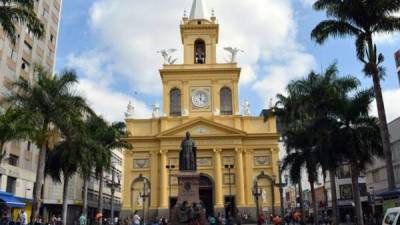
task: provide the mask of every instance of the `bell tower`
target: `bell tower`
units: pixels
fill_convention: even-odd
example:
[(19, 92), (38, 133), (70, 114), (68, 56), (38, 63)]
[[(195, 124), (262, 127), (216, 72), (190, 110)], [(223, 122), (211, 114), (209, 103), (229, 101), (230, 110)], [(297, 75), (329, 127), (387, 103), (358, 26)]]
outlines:
[(192, 118), (201, 117), (232, 117), (239, 114), (238, 85), (241, 70), (235, 62), (221, 63), (217, 62), (217, 53), (216, 48), (218, 43), (219, 33), (219, 26), (213, 11), (209, 17), (207, 8), (205, 6), (205, 0), (193, 0), (192, 8), (189, 15), (185, 13), (181, 21), (180, 26), (181, 39), (183, 46), (183, 64), (164, 64), (160, 71), (160, 75), (163, 83), (163, 102), (164, 116), (175, 119), (188, 117)]
[(216, 64), (216, 46), (218, 43), (219, 26), (214, 15), (208, 16), (207, 9), (203, 0), (194, 0), (192, 6), (189, 17), (185, 14), (180, 27), (182, 43), (184, 48), (184, 64)]

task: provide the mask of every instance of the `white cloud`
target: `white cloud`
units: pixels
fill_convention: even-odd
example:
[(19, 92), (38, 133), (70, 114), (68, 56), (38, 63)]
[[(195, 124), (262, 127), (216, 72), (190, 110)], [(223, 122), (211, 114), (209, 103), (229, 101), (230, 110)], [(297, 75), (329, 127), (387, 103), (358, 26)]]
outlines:
[(81, 76), (77, 89), (87, 100), (89, 105), (92, 107), (95, 112), (102, 116), (107, 120), (111, 122), (116, 121), (123, 121), (124, 115), (128, 102), (131, 101), (135, 108), (135, 118), (149, 118), (151, 115), (151, 110), (145, 103), (123, 93), (112, 89), (111, 87), (113, 78), (114, 77), (112, 65), (106, 63), (109, 59), (109, 57), (101, 52), (95, 51), (90, 51), (79, 55), (72, 55), (68, 56), (68, 67), (75, 68)]
[[(96, 0), (90, 10), (90, 21), (91, 27), (98, 37), (100, 41), (99, 45), (106, 49), (104, 54), (108, 56), (113, 70), (123, 75), (133, 88), (147, 94), (161, 95), (161, 83), (158, 72), (163, 60), (156, 52), (157, 50), (171, 47), (181, 49), (179, 25), (184, 9), (190, 10), (191, 1), (183, 0), (153, 1), (129, 0)], [(282, 62), (286, 60), (299, 60), (308, 64), (300, 72), (310, 68), (312, 57), (302, 51), (296, 40), (297, 29), (290, 0), (271, 0), (267, 1), (253, 0), (205, 0), (210, 7), (215, 9), (217, 18), (220, 25), (220, 40), (218, 48), (218, 60), (223, 63), (228, 54), (223, 51), (223, 47), (230, 46), (238, 47), (246, 51), (237, 57), (242, 68), (241, 84), (251, 85), (256, 82), (254, 91), (265, 91), (256, 83), (269, 81), (268, 86), (273, 87), (277, 86), (283, 87), (297, 68), (291, 68), (291, 66), (302, 67), (295, 62)], [(271, 77), (272, 73), (260, 73), (260, 62), (269, 63), (272, 68), (268, 71), (273, 71), (280, 67), (286, 69), (278, 76)], [(273, 65), (271, 61), (279, 61), (279, 65)], [(182, 59), (182, 52), (175, 55)], [(281, 91), (282, 88), (274, 88), (274, 91)], [(298, 70), (295, 74), (301, 74)]]
[[(400, 89), (396, 89), (398, 90), (389, 90), (383, 91), (383, 95), (385, 106), (386, 114), (387, 118), (387, 122), (389, 122), (399, 117), (400, 117), (400, 106), (399, 102), (400, 96)], [(373, 115), (378, 116), (377, 109), (375, 101), (371, 106), (371, 108)]]
[(300, 0), (303, 5), (307, 6), (311, 6), (317, 1), (315, 0)]
[(400, 39), (400, 34), (396, 33), (381, 33), (374, 36), (374, 42), (375, 40), (376, 44), (387, 45), (391, 45), (395, 44), (397, 45)]
[(79, 85), (79, 90), (81, 90), (91, 106), (95, 112), (102, 116), (109, 121), (124, 121), (124, 113), (126, 109), (128, 102), (131, 101), (135, 108), (135, 118), (150, 118), (151, 114), (151, 111), (145, 103), (120, 92), (111, 90), (111, 89), (100, 85), (92, 80), (86, 79), (81, 79)]
[(292, 80), (301, 77), (309, 72), (315, 65), (315, 60), (313, 56), (302, 52), (295, 52), (288, 54), (284, 55), (281, 62), (273, 65), (267, 65), (263, 70), (266, 75), (260, 80), (253, 84), (252, 89), (258, 93), (260, 98), (265, 98), (264, 106), (268, 107), (270, 98), (275, 98), (277, 93), (284, 93), (286, 85)]

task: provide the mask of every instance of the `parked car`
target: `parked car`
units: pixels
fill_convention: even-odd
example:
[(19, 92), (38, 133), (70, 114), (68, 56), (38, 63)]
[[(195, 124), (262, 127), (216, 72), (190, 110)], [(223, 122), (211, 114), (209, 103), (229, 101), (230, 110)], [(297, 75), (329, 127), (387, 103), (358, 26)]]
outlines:
[(382, 225), (396, 225), (400, 224), (400, 217), (399, 219), (400, 211), (400, 207), (396, 207), (392, 208), (389, 208), (386, 212), (386, 213), (382, 222)]

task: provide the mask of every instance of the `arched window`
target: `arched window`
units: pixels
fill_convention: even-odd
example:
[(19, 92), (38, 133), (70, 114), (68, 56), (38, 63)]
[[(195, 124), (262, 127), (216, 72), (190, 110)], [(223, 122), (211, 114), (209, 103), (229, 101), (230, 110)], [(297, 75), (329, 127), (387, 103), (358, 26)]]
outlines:
[(232, 115), (232, 94), (231, 89), (227, 87), (223, 87), (220, 91), (220, 109), (221, 115)]
[(196, 40), (194, 45), (195, 59), (195, 64), (205, 64), (206, 60), (206, 48), (204, 40), (200, 39)]
[(181, 91), (177, 88), (173, 88), (170, 92), (170, 115), (173, 116), (180, 116), (182, 115), (181, 108)]

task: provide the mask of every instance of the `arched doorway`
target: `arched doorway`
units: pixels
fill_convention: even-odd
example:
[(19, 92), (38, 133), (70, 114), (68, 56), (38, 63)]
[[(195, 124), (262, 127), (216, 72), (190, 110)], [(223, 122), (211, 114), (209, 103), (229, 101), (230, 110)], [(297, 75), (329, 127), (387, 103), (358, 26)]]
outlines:
[(212, 178), (211, 179), (208, 175), (202, 174), (200, 174), (199, 187), (199, 193), (200, 199), (202, 202), (206, 210), (207, 217), (210, 215), (214, 215), (214, 194), (213, 192), (214, 190)]

